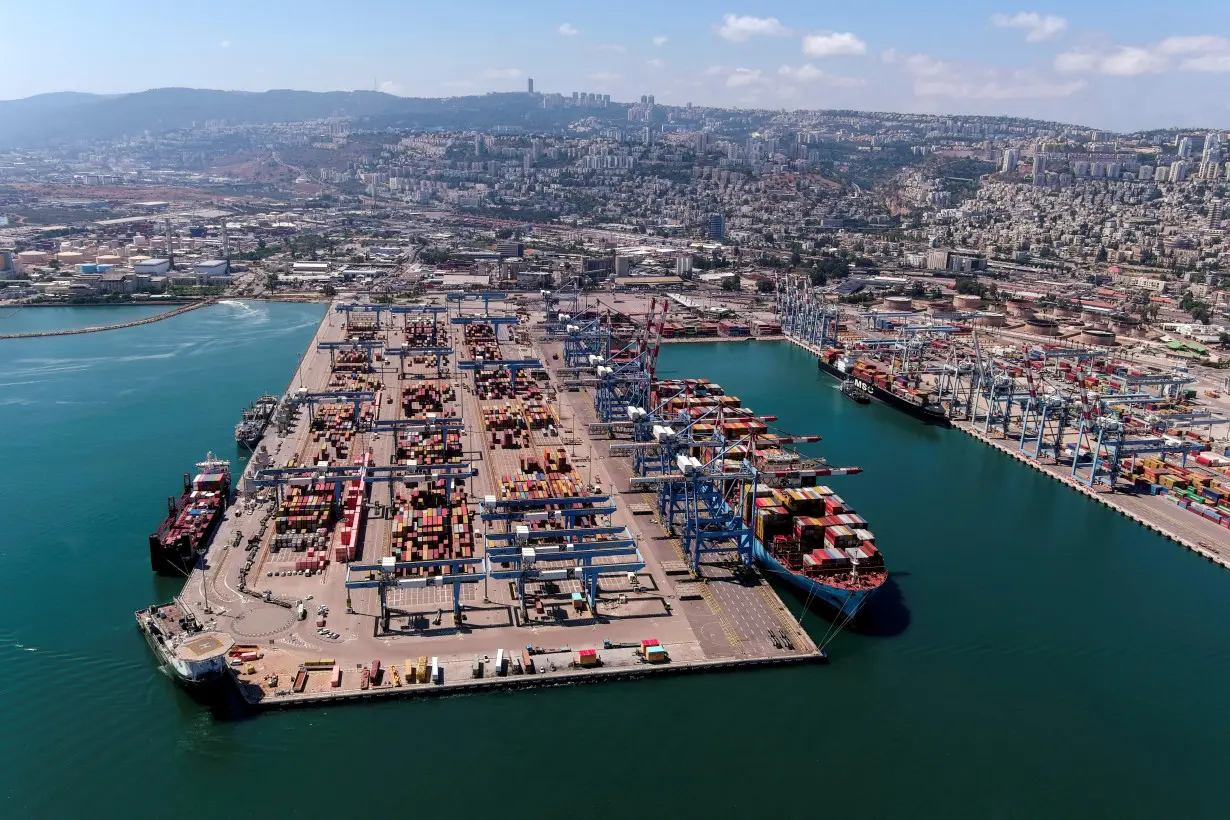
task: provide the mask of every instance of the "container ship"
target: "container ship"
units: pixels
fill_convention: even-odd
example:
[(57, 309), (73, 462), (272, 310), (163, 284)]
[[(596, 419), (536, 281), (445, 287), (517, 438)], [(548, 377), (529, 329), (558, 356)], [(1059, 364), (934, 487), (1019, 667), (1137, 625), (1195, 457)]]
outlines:
[(227, 658), (234, 645), (233, 639), (225, 634), (204, 630), (189, 611), (177, 601), (152, 606), (135, 614), (137, 624), (163, 670), (178, 683), (197, 694), (223, 684), (231, 677)]
[(243, 411), (242, 420), (235, 428), (235, 438), (237, 443), (253, 450), (261, 439), (271, 420), (279, 402), (279, 398), (265, 393)]
[[(822, 459), (808, 459), (786, 446), (801, 439), (775, 435), (767, 426), (772, 416), (757, 416), (736, 397), (727, 395), (720, 386), (702, 379), (657, 383), (653, 401), (668, 413), (683, 413), (694, 419), (713, 413), (714, 422), (698, 421), (691, 427), (694, 438), (707, 439), (717, 427), (728, 441), (743, 441), (726, 450), (731, 469), (738, 469), (739, 461), (750, 461), (757, 477), (741, 500), (744, 521), (752, 528), (754, 560), (763, 568), (833, 608), (843, 622), (855, 616), (888, 577), (884, 559), (865, 520), (839, 496), (819, 482), (825, 477), (861, 473), (858, 468), (833, 468)], [(717, 455), (708, 447), (692, 454), (711, 461)]]
[(151, 567), (157, 573), (185, 577), (197, 563), (198, 558), (207, 549), (210, 539), (221, 521), (230, 496), (230, 465), (209, 453), (204, 461), (197, 463), (198, 474), (191, 478), (185, 473), (183, 492), (179, 498), (168, 497), (168, 515), (156, 531), (149, 536)]
[(876, 363), (857, 358), (841, 350), (829, 349), (818, 360), (819, 369), (845, 383), (850, 382), (853, 388), (862, 390), (884, 403), (921, 420), (948, 427), (950, 422), (942, 405), (935, 400), (932, 392), (910, 384), (910, 379), (902, 375), (896, 375), (884, 370)]

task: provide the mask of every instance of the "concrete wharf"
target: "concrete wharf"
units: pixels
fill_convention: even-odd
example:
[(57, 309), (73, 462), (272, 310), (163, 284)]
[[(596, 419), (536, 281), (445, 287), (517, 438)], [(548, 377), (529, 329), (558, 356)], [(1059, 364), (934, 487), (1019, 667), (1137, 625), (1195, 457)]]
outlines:
[[(463, 304), (440, 317), (438, 346), (453, 348), (439, 379), (434, 357), (377, 356), (369, 368), (335, 364), (318, 343), (343, 342), (360, 321), (329, 309), (289, 385), (288, 393), (372, 389), (376, 400), (363, 405), (378, 420), (407, 419), (402, 390), (427, 386), (447, 397), (442, 415), (458, 415), (465, 422), (459, 448), (478, 473), (466, 481), (465, 503), (474, 522), (474, 556), (486, 554), (485, 527), (476, 514), (479, 500), (502, 492), (501, 476), (524, 477), (521, 458), (565, 451), (568, 477), (593, 495), (609, 495), (616, 509), (602, 524), (627, 528), (646, 565), (632, 579), (624, 573), (601, 575), (596, 611), (574, 605), (579, 579), (539, 584), (533, 592), (545, 610), (523, 616), (515, 582), (490, 578), (461, 587), (464, 621), (454, 624), (450, 585), (387, 589), (388, 629), (383, 626), (378, 589), (346, 589), (346, 562), (331, 560), (321, 572), (294, 572), (299, 553), (272, 549), (277, 503), (273, 489), (240, 493), (221, 524), (203, 564), (189, 577), (179, 599), (205, 627), (228, 634), (256, 659), (232, 664), (241, 695), (257, 709), (379, 697), (433, 695), (637, 677), (652, 674), (822, 661), (826, 656), (800, 626), (769, 583), (757, 573), (734, 573), (726, 563), (704, 564), (699, 578), (688, 573), (679, 541), (668, 536), (639, 492), (628, 491), (631, 462), (609, 456), (612, 442), (590, 439), (588, 424), (596, 420), (589, 391), (567, 392), (554, 368), (558, 344), (534, 342), (529, 326), (504, 328), (497, 344), (502, 359), (539, 359), (544, 365), (534, 385), (553, 420), (526, 431), (528, 446), (510, 448), (494, 443), (486, 420), (500, 413), (524, 413), (527, 398), (480, 396), (474, 374), (457, 369), (458, 361), (474, 358), (474, 344), (467, 344), (464, 325), (450, 324), (449, 317), (466, 316), (481, 322), (482, 305)], [(318, 464), (319, 448), (305, 407), (295, 422), (281, 429), (272, 424), (262, 445), (271, 467)], [(393, 527), (388, 488), (377, 485), (363, 504), (364, 525), (355, 560), (370, 565), (393, 555)], [(346, 456), (330, 453), (331, 463), (346, 464), (365, 452), (376, 466), (397, 462), (397, 432), (363, 429), (346, 433)], [(363, 334), (389, 348), (418, 345), (402, 316), (388, 317)], [(441, 683), (408, 683), (404, 672), (423, 658), (436, 658), (443, 674)], [(501, 653), (516, 660), (532, 645), (534, 672), (498, 674), (493, 662)], [(651, 664), (640, 654), (641, 642), (650, 638), (665, 648), (668, 662)], [(598, 666), (578, 666), (579, 650), (596, 650)], [(382, 666), (381, 682), (365, 680), (374, 660)], [(291, 683), (306, 668), (303, 691), (294, 692)], [(336, 526), (329, 534), (329, 558), (339, 542)], [(476, 660), (482, 663), (484, 678), (472, 677)], [(331, 685), (336, 669), (341, 671), (340, 685)], [(251, 477), (260, 452), (244, 475)]]
[[(1053, 459), (1035, 459), (1020, 451), (1017, 440), (1011, 437), (1006, 438), (997, 430), (986, 433), (967, 421), (952, 420), (952, 427), (1068, 486), (1095, 501), (1113, 509), (1138, 523), (1230, 570), (1230, 532), (1206, 519), (1183, 510), (1164, 496), (1113, 492), (1104, 487), (1094, 489), (1072, 478), (1070, 465), (1055, 463)], [(818, 346), (787, 336), (792, 343), (818, 357), (824, 354)], [(1066, 438), (1074, 442), (1076, 437), (1074, 431)]]

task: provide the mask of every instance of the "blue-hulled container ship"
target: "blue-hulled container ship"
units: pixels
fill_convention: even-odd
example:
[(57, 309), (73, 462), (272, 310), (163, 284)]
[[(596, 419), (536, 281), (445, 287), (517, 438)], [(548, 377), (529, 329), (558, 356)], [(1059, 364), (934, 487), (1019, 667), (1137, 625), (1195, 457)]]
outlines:
[[(654, 401), (669, 415), (679, 412), (697, 420), (713, 415), (714, 422), (698, 421), (692, 427), (694, 438), (705, 439), (718, 428), (727, 441), (745, 441), (726, 450), (732, 470), (745, 459), (756, 468), (757, 480), (740, 500), (744, 519), (754, 532), (754, 558), (763, 569), (801, 589), (811, 599), (819, 599), (836, 611), (841, 619), (853, 618), (888, 577), (884, 559), (866, 522), (847, 502), (822, 483), (827, 477), (858, 474), (860, 468), (834, 468), (820, 460), (808, 460), (788, 446), (815, 438), (782, 437), (771, 432), (767, 423), (776, 417), (757, 416), (736, 397), (726, 395), (720, 386), (702, 379), (656, 383)], [(697, 454), (712, 460), (713, 451)]]

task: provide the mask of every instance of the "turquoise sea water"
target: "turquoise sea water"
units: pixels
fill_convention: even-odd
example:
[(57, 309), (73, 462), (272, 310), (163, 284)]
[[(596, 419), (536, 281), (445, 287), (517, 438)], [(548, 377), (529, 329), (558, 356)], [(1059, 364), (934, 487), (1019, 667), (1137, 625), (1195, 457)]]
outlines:
[[(110, 333), (0, 343), (0, 648), (0, 812), (11, 817), (242, 817), (436, 814), (518, 817), (821, 817), (830, 812), (868, 817), (1224, 817), (1227, 802), (1230, 574), (958, 433), (929, 428), (879, 405), (859, 406), (842, 397), (803, 352), (784, 344), (666, 346), (661, 374), (710, 377), (791, 432), (824, 435), (817, 449), (836, 465), (861, 465), (868, 472), (829, 483), (870, 521), (893, 574), (861, 633), (845, 632), (830, 645), (830, 665), (685, 677), (487, 696), (304, 710), (226, 722), (201, 709), (160, 675), (132, 622), (132, 611), (176, 592), (176, 584), (149, 574), (144, 540), (185, 471), (209, 449), (234, 455), (232, 428), (241, 407), (261, 392), (283, 390), (324, 309), (318, 305), (222, 304), (148, 326)], [(823, 612), (808, 612), (803, 621), (818, 638), (828, 625)], [(783, 590), (796, 613), (805, 601)]]
[(175, 309), (175, 305), (116, 305), (112, 306), (77, 307), (40, 307), (14, 308), (0, 306), (0, 334), (8, 334), (51, 331), (121, 324), (145, 318)]

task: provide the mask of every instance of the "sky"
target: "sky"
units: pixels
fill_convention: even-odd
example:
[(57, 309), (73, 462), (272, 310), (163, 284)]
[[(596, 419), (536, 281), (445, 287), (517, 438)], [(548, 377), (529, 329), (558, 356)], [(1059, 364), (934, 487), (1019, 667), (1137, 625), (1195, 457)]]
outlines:
[(381, 0), (243, 0), (212, 0), (208, 3), (76, 0), (2, 1), (5, 69), (0, 75), (0, 100), (58, 91), (118, 93), (170, 86), (229, 89), (380, 90), (404, 96), (449, 96), (523, 89), (530, 76), (539, 92), (591, 91), (625, 102), (652, 93), (659, 103), (761, 108), (834, 108), (931, 113), (1020, 115), (1120, 130), (1173, 126), (1230, 128), (1230, 1), (1189, 0), (1166, 4), (1136, 0), (1014, 5), (1006, 0), (973, 6), (946, 0), (907, 3), (764, 0), (755, 3), (627, 0), (619, 3)]

